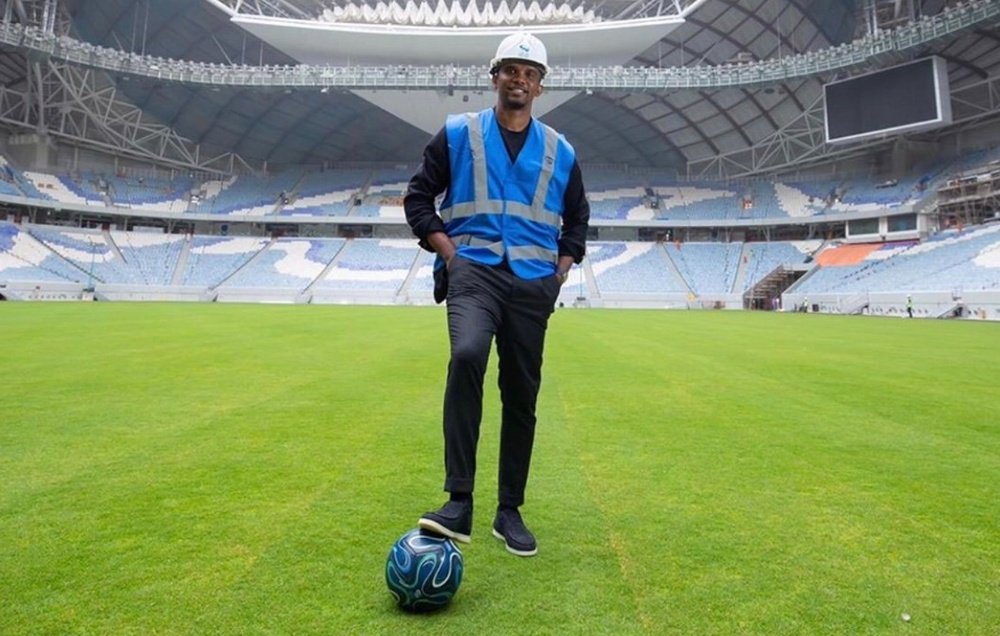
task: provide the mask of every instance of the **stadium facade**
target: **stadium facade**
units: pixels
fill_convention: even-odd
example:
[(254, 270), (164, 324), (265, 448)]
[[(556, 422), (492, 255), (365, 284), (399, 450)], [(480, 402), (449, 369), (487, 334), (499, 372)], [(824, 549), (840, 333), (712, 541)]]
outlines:
[[(1000, 195), (1000, 36), (1000, 4), (990, 1), (858, 2), (716, 1), (561, 3), (394, 2), (371, 4), (333, 0), (6, 0), (0, 30), (0, 134), (4, 176), (0, 194), (0, 293), (8, 298), (99, 298), (428, 303), (427, 256), (414, 247), (401, 217), (400, 196), (423, 145), (447, 113), (479, 109), (493, 102), (485, 66), (501, 36), (527, 28), (547, 41), (553, 66), (539, 114), (574, 142), (584, 167), (594, 211), (591, 254), (562, 294), (564, 305), (673, 307), (786, 308), (900, 315), (909, 295), (922, 315), (1000, 319), (1000, 241), (993, 229)], [(947, 70), (949, 121), (929, 131), (884, 133), (851, 144), (826, 143), (823, 85), (931, 56)]]

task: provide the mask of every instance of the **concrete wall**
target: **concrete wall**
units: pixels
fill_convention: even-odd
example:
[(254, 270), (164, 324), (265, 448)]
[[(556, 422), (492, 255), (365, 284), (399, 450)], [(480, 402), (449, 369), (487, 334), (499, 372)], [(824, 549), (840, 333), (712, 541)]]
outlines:
[[(274, 288), (221, 288), (214, 290), (198, 287), (169, 286), (97, 285), (93, 292), (86, 291), (82, 285), (69, 283), (25, 283), (11, 282), (0, 286), (0, 294), (12, 301), (79, 301), (84, 300), (117, 301), (225, 302), (296, 304), (431, 305), (435, 302), (429, 293), (400, 293), (369, 291), (333, 291), (325, 290), (308, 293), (293, 289)], [(1000, 321), (1000, 290), (978, 291), (955, 291), (911, 292), (915, 318), (938, 318), (955, 314), (961, 319)], [(657, 294), (608, 294), (589, 296), (578, 302), (560, 297), (564, 307), (593, 307), (639, 309), (718, 309), (735, 310), (742, 309), (743, 301), (739, 294), (693, 297), (680, 293)], [(875, 293), (842, 294), (832, 293), (808, 295), (809, 313), (850, 314), (890, 317), (906, 317), (907, 292), (880, 292)], [(782, 310), (794, 311), (807, 299), (804, 294), (786, 293), (782, 295)]]
[[(792, 312), (804, 302), (808, 302), (810, 312), (827, 313), (860, 313), (864, 315), (892, 317), (906, 317), (907, 292), (880, 292), (876, 293), (846, 294), (829, 293), (808, 295), (788, 293), (782, 295), (782, 309)], [(954, 291), (911, 292), (915, 318), (938, 318), (945, 314), (951, 314), (957, 310), (959, 315), (955, 316), (963, 319), (1000, 321), (1000, 290), (984, 291)]]
[(0, 295), (11, 301), (70, 301), (93, 300), (94, 296), (92, 292), (85, 292), (83, 284), (71, 283), (41, 283), (13, 281), (5, 284), (0, 284)]
[(99, 284), (94, 287), (97, 300), (102, 301), (160, 301), (183, 302), (204, 302), (213, 300), (215, 295), (205, 287), (181, 286), (156, 286)]

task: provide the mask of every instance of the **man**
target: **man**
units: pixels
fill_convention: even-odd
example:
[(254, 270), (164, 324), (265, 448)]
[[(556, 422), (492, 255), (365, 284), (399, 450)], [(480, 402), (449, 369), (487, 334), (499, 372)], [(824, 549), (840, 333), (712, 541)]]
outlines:
[[(447, 300), (450, 353), (443, 408), (445, 488), (451, 497), (442, 508), (422, 515), (418, 526), (467, 544), (471, 537), (477, 448), (482, 411), (484, 375), (494, 337), (499, 359), (499, 386), (502, 403), (497, 510), (492, 531), (516, 556), (536, 555), (537, 543), (520, 516), (532, 453), (545, 331), (560, 289), (573, 263), (582, 262), (590, 213), (573, 147), (560, 135), (532, 117), (532, 102), (543, 93), (542, 81), (548, 70), (546, 48), (535, 36), (521, 32), (503, 39), (489, 68), (497, 100), (493, 109), (451, 116), (425, 149), (421, 166), (410, 182), (403, 202), (407, 220), (423, 248), (435, 251), (435, 301)], [(439, 214), (434, 199), (444, 191)]]

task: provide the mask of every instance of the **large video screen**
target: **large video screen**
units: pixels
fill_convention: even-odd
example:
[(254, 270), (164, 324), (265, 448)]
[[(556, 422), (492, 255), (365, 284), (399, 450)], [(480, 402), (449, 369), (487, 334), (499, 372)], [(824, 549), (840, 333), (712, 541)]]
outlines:
[(885, 69), (824, 85), (826, 136), (827, 143), (850, 142), (892, 134), (930, 129), (949, 124), (952, 120), (946, 61), (939, 57), (933, 56)]

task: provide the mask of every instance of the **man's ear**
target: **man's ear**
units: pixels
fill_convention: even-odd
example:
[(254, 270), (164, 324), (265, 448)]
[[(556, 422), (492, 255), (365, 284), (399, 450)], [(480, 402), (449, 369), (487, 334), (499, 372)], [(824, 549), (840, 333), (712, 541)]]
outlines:
[(535, 96), (536, 97), (540, 96), (544, 91), (544, 87), (540, 82), (537, 86), (537, 90)]

